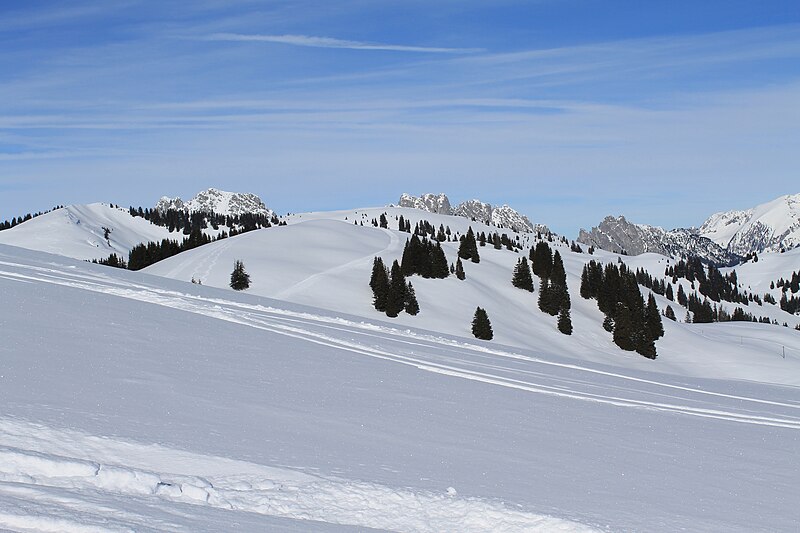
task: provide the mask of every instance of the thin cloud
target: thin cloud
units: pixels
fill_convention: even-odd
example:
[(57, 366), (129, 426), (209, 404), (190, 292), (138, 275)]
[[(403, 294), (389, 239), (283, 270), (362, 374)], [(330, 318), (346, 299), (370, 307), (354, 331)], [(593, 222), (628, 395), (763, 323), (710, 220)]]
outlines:
[(357, 50), (373, 50), (426, 53), (464, 54), (482, 52), (480, 48), (460, 48), (430, 47), (374, 43), (339, 39), (326, 37), (287, 34), (283, 35), (243, 34), (231, 33), (218, 33), (207, 36), (205, 40), (218, 41), (251, 42), (262, 42), (286, 44), (298, 46), (325, 48), (352, 49)]

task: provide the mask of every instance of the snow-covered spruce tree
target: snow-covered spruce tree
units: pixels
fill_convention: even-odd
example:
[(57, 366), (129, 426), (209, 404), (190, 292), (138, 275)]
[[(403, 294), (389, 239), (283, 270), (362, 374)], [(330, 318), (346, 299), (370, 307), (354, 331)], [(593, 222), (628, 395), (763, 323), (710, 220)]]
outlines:
[(234, 268), (231, 274), (230, 283), (231, 289), (239, 291), (244, 290), (250, 287), (250, 275), (246, 272), (242, 261), (238, 260), (235, 260)]
[(376, 310), (385, 313), (388, 296), (389, 286), (389, 274), (381, 258), (375, 257), (373, 265), (372, 275), (370, 281), (370, 286), (373, 292), (373, 304)]
[(462, 262), (461, 263), (461, 258), (459, 257), (456, 262), (455, 269), (455, 273), (456, 277), (460, 280), (464, 280), (466, 277)]
[(525, 257), (521, 257), (515, 266), (512, 278), (512, 286), (531, 292), (534, 291), (533, 281), (530, 269), (528, 265), (528, 261)]
[(472, 321), (472, 333), (476, 338), (484, 340), (491, 340), (493, 337), (493, 330), (488, 315), (484, 309), (480, 307), (477, 307)]
[(414, 316), (418, 314), (420, 310), (413, 286), (409, 281), (406, 286), (404, 301), (404, 311), (410, 315)]

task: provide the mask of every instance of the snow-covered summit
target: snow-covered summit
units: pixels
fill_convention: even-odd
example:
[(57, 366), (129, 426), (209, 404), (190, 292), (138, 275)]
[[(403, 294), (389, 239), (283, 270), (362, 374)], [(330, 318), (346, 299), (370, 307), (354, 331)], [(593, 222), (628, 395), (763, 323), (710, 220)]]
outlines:
[(398, 203), (398, 207), (415, 208), (434, 213), (465, 217), (500, 228), (506, 228), (524, 233), (537, 232), (549, 232), (548, 228), (541, 224), (534, 224), (526, 217), (506, 204), (496, 207), (477, 199), (468, 200), (459, 204), (455, 208), (451, 207), (450, 201), (444, 193), (434, 194), (425, 194), (418, 197), (403, 193)]
[(274, 214), (257, 195), (250, 193), (241, 193), (222, 191), (214, 188), (210, 188), (198, 193), (194, 198), (185, 202), (179, 197), (171, 198), (163, 196), (156, 205), (156, 209), (163, 212), (169, 209), (185, 210), (191, 212), (213, 212), (219, 214), (236, 216), (248, 213), (270, 216)]
[(768, 250), (773, 251), (800, 245), (800, 194), (782, 196), (776, 199), (747, 210), (715, 213), (704, 222), (698, 230), (699, 234), (712, 240), (730, 251), (741, 255)]

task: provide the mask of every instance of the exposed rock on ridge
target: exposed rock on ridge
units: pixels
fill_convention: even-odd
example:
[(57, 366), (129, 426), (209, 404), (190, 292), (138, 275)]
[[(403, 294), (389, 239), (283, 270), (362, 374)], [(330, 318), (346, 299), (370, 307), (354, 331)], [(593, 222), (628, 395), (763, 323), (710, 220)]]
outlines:
[(444, 193), (436, 194), (426, 194), (416, 197), (403, 192), (397, 206), (419, 209), (434, 213), (466, 217), (478, 221), (501, 228), (506, 228), (520, 232), (536, 232), (549, 233), (549, 229), (545, 225), (532, 223), (528, 218), (507, 205), (495, 207), (476, 199), (466, 201), (452, 208), (449, 199)]
[(213, 212), (219, 214), (236, 216), (248, 213), (263, 215), (270, 217), (274, 214), (272, 210), (268, 209), (263, 202), (257, 195), (250, 193), (236, 193), (223, 191), (213, 188), (200, 192), (191, 200), (184, 202), (179, 198), (162, 197), (154, 208), (163, 212), (169, 209), (184, 210), (190, 212)]
[(697, 256), (702, 260), (716, 264), (728, 265), (737, 263), (741, 258), (711, 240), (686, 229), (681, 228), (669, 231), (659, 227), (631, 223), (622, 216), (616, 217), (608, 216), (597, 226), (588, 231), (581, 229), (578, 238), (579, 242), (609, 251), (634, 255), (650, 252), (675, 257)]

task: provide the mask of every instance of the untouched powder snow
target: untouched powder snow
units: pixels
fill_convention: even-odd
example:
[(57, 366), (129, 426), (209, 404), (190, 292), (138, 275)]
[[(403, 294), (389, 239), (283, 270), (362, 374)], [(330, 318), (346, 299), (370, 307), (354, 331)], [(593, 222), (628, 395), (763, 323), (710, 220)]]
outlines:
[[(571, 252), (567, 244), (552, 242), (564, 259), (572, 305), (573, 336), (565, 336), (556, 330), (556, 319), (538, 310), (538, 284), (533, 294), (514, 288), (510, 281), (518, 253), (480, 246), (481, 264), (464, 263), (467, 279), (426, 280), (416, 276), (410, 277), (422, 310), (416, 318), (403, 313), (393, 321), (400, 327), (415, 327), (471, 338), (470, 324), (477, 305), (486, 309), (492, 322), (496, 341), (522, 348), (540, 350), (591, 361), (690, 376), (751, 380), (800, 385), (800, 335), (793, 329), (757, 324), (681, 324), (664, 319), (665, 337), (656, 342), (659, 355), (654, 362), (618, 348), (602, 326), (603, 317), (594, 300), (584, 300), (579, 296), (580, 276), (584, 264), (591, 259), (615, 263), (620, 256), (598, 250), (593, 256)], [(497, 230), (459, 217), (440, 215), (407, 208), (380, 208), (324, 213), (297, 214), (287, 219), (289, 225), (256, 231), (185, 252), (147, 268), (145, 272), (185, 281), (198, 278), (205, 285), (227, 288), (235, 260), (242, 260), (251, 278), (250, 293), (360, 316), (368, 320), (386, 320), (386, 316), (374, 310), (368, 284), (374, 256), (381, 256), (387, 265), (401, 257), (403, 246), (409, 234), (392, 229), (373, 228), (368, 222), (386, 212), (390, 228), (395, 228), (400, 215), (416, 224), (420, 219), (450, 227), (453, 234), (465, 233), (470, 225), (474, 231)], [(663, 274), (669, 259), (654, 253), (622, 258), (631, 268), (645, 268), (653, 274)], [(754, 306), (747, 311), (796, 324), (800, 321), (772, 305)], [(682, 320), (686, 309), (661, 297), (656, 297), (661, 310), (670, 304)], [(442, 243), (449, 262), (456, 261), (457, 242)], [(521, 234), (525, 255), (536, 235)], [(784, 349), (791, 357), (782, 359)]]
[(800, 418), (797, 388), (753, 382), (703, 379), (608, 366), (565, 357), (552, 346), (523, 349), (418, 329), (144, 274), (113, 269), (0, 245), (0, 288), (6, 304), (1, 309), (0, 380), (0, 528), (27, 530), (167, 530), (328, 531), (376, 529), (400, 531), (789, 531), (800, 518), (796, 506), (800, 468), (796, 452)]

